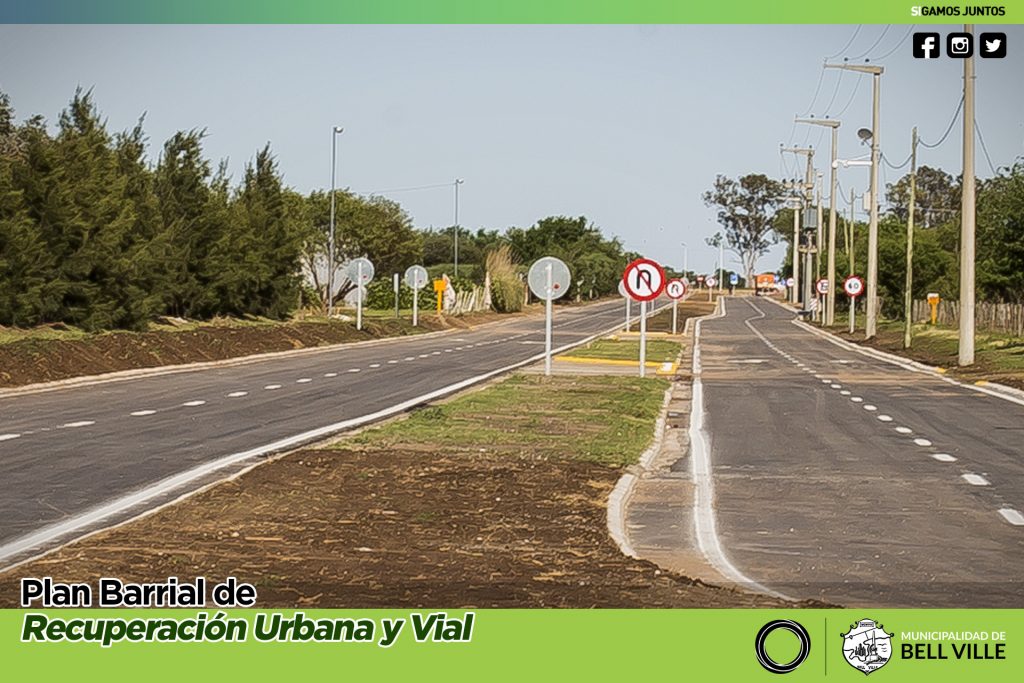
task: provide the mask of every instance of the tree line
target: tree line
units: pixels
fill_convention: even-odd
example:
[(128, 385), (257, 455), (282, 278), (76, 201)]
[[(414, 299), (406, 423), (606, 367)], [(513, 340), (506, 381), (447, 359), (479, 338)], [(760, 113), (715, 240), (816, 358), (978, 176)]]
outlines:
[[(338, 274), (334, 291), (326, 292), (331, 195), (327, 189), (302, 194), (285, 185), (269, 144), (257, 150), (237, 183), (228, 174), (226, 160), (215, 164), (203, 154), (204, 130), (179, 131), (163, 144), (155, 161), (147, 157), (148, 142), (141, 119), (131, 130), (111, 134), (89, 91), (78, 90), (53, 127), (39, 114), (18, 124), (10, 98), (0, 91), (0, 325), (24, 327), (48, 323), (68, 323), (88, 330), (141, 329), (161, 315), (203, 320), (218, 316), (258, 316), (283, 319), (302, 307), (324, 307), (327, 295), (340, 300), (353, 285)], [(587, 218), (549, 217), (528, 228), (460, 230), (460, 276), (465, 263), (470, 278), (482, 282), (486, 256), (505, 245), (522, 272), (537, 256), (561, 256), (596, 295), (613, 293), (628, 256), (618, 239), (607, 239)], [(390, 199), (338, 190), (335, 194), (335, 264), (342, 264), (356, 256), (369, 256), (382, 278), (418, 262), (451, 273), (453, 229), (417, 230), (403, 207)]]

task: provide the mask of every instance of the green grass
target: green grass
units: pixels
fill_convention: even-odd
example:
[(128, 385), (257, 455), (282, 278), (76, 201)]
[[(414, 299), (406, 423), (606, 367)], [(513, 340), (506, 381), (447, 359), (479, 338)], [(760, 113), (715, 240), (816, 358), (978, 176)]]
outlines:
[[(652, 440), (654, 426), (668, 382), (661, 379), (642, 379), (630, 377), (515, 375), (494, 386), (462, 396), (450, 402), (416, 411), (407, 418), (368, 430), (336, 444), (335, 448), (364, 447), (385, 450), (486, 453), (520, 457), (569, 458), (618, 465), (632, 464)], [(424, 465), (429, 465), (429, 456), (425, 455)]]
[[(572, 357), (617, 360), (627, 360), (639, 362), (639, 352), (640, 344), (638, 339), (629, 338), (616, 340), (608, 339), (599, 339), (587, 345), (571, 351), (564, 355)], [(662, 363), (675, 361), (681, 351), (681, 344), (677, 342), (658, 338), (647, 339), (646, 361)]]

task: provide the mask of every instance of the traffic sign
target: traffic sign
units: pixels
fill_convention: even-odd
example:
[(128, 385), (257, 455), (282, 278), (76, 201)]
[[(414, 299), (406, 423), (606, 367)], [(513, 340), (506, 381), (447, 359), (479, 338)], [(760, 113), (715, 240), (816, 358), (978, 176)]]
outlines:
[(413, 265), (406, 270), (404, 276), (405, 283), (412, 289), (416, 290), (421, 289), (427, 285), (429, 278), (427, 271), (422, 265)]
[(362, 257), (351, 260), (347, 267), (347, 273), (348, 279), (357, 284), (362, 285), (368, 284), (374, 278), (374, 267), (372, 263), (369, 259)]
[(717, 280), (714, 276), (706, 278), (706, 283), (709, 288), (714, 288), (717, 284)]
[(822, 278), (817, 281), (815, 285), (816, 290), (819, 294), (824, 295), (828, 293), (829, 289), (829, 280)]
[(629, 296), (635, 300), (643, 302), (656, 299), (664, 290), (666, 278), (663, 268), (659, 264), (652, 260), (644, 258), (640, 258), (629, 264), (624, 272), (622, 281)]
[(686, 295), (687, 287), (684, 281), (680, 279), (671, 279), (666, 283), (665, 290), (665, 294), (669, 297), (676, 300), (683, 298)]
[(530, 267), (527, 278), (530, 289), (533, 294), (542, 300), (557, 299), (566, 293), (570, 289), (571, 279), (568, 266), (562, 261), (554, 257), (544, 257), (539, 259)]
[(790, 277), (785, 280), (785, 285), (788, 287), (793, 287), (795, 283), (795, 282), (794, 278)]
[(620, 296), (624, 297), (628, 297), (628, 293), (622, 280), (620, 280), (618, 284), (618, 292)]
[(849, 297), (854, 298), (863, 293), (864, 287), (863, 279), (855, 275), (850, 275), (844, 282), (844, 290)]
[(729, 279), (730, 285), (734, 286), (738, 284), (738, 274), (734, 273), (730, 273)]

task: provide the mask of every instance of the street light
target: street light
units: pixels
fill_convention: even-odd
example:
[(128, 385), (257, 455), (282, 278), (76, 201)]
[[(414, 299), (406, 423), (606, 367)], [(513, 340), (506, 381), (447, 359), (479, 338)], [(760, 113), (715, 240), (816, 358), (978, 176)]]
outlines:
[(840, 121), (828, 119), (796, 119), (796, 123), (803, 123), (812, 125), (827, 126), (831, 128), (831, 162), (828, 243), (828, 253), (827, 278), (829, 286), (826, 297), (825, 312), (825, 325), (832, 325), (834, 321), (835, 295), (836, 282), (835, 261), (836, 215), (837, 167), (837, 138)]
[[(800, 280), (799, 252), (800, 232), (799, 214), (794, 208), (794, 221), (792, 267), (794, 285), (791, 294), (791, 301), (794, 305), (799, 302)], [(788, 152), (805, 155), (807, 162), (804, 186), (804, 197), (809, 198), (809, 193), (813, 188), (813, 162), (814, 148), (804, 148), (796, 147), (790, 148), (780, 147), (780, 153)], [(809, 277), (809, 273), (804, 273), (804, 278)]]
[(867, 307), (865, 339), (876, 337), (877, 323), (878, 261), (878, 195), (880, 116), (879, 100), (880, 96), (880, 77), (884, 70), (882, 66), (854, 64), (825, 64), (824, 68), (841, 69), (871, 74), (873, 78), (873, 95), (871, 141), (870, 217), (869, 232), (867, 286), (866, 309)]
[(330, 318), (333, 314), (333, 280), (335, 268), (334, 264), (335, 224), (335, 197), (336, 175), (336, 137), (345, 130), (339, 126), (332, 126), (332, 149), (331, 192), (330, 221), (328, 247), (327, 305), (327, 314)]
[(454, 265), (454, 276), (458, 278), (458, 244), (459, 222), (459, 186), (465, 182), (461, 179), (455, 179), (454, 184)]

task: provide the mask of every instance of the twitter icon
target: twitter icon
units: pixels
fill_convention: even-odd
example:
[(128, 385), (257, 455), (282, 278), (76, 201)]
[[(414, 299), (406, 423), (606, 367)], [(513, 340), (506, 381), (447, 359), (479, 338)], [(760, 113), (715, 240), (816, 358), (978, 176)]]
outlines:
[(1001, 32), (986, 32), (980, 34), (980, 48), (979, 53), (982, 58), (1005, 58), (1007, 53), (1006, 40), (1006, 34)]

